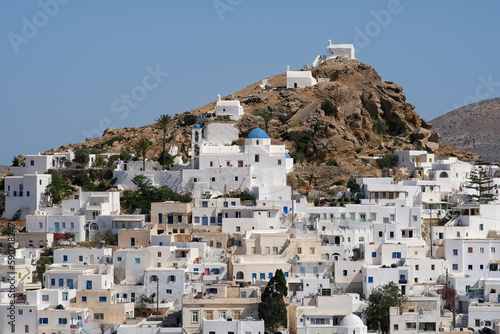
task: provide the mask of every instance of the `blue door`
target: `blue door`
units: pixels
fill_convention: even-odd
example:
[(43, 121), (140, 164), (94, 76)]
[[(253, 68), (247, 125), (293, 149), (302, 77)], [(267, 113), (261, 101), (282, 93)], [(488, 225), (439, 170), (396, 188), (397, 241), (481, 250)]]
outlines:
[(305, 267), (300, 267), (300, 277), (304, 277), (305, 275)]
[(91, 280), (87, 280), (86, 285), (86, 289), (88, 290), (92, 290), (92, 282)]
[(67, 285), (69, 289), (73, 289), (73, 279), (67, 279)]
[(55, 228), (55, 232), (59, 232), (60, 230), (60, 226), (59, 222), (55, 222), (54, 224)]

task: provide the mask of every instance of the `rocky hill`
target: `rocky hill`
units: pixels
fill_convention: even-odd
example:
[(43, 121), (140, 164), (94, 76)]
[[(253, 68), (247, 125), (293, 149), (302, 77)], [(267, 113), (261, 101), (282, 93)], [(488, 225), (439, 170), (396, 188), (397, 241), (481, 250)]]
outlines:
[[(321, 82), (312, 87), (280, 90), (274, 88), (286, 85), (286, 73), (268, 78), (267, 83), (255, 83), (223, 99), (239, 99), (244, 107), (245, 115), (235, 124), (240, 132), (239, 144), (256, 125), (266, 129), (274, 144), (284, 144), (298, 163), (288, 179), (296, 188), (308, 192), (314, 190), (322, 192), (335, 191), (335, 181), (345, 180), (352, 176), (380, 176), (381, 172), (372, 157), (403, 149), (425, 149), (434, 153), (452, 155), (464, 159), (472, 159), (476, 156), (464, 150), (460, 150), (441, 144), (439, 134), (431, 129), (431, 125), (419, 117), (411, 104), (407, 103), (402, 87), (390, 81), (383, 82), (374, 68), (358, 61), (341, 58), (326, 62), (311, 71), (316, 78), (329, 78), (330, 82)], [(62, 146), (47, 153), (82, 147), (98, 149), (104, 152), (119, 152), (123, 148), (133, 151), (132, 147), (139, 138), (146, 137), (153, 141), (154, 145), (147, 158), (152, 158), (159, 155), (162, 149), (162, 130), (153, 124), (139, 128), (107, 129), (102, 136), (72, 146)], [(190, 145), (193, 115), (198, 115), (198, 122), (214, 122), (213, 112), (215, 101), (205, 106), (176, 116), (168, 129), (168, 147), (176, 146), (180, 155), (189, 161), (188, 152)], [(218, 118), (216, 122), (232, 122)]]
[(449, 112), (431, 121), (433, 128), (441, 134), (443, 143), (468, 150), (481, 156), (482, 160), (488, 162), (496, 162), (500, 161), (500, 132), (497, 127), (500, 120), (500, 98), (491, 98), (493, 99), (484, 100)]

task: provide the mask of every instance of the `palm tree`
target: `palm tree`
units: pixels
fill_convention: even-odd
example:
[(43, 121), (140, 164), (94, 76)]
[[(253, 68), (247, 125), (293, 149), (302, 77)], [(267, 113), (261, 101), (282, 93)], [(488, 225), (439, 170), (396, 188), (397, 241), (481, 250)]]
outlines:
[(167, 128), (169, 124), (173, 121), (173, 118), (169, 115), (164, 115), (166, 114), (162, 115), (156, 119), (155, 120), (158, 127), (163, 130), (163, 168), (165, 171), (165, 150), (166, 140)]
[(143, 157), (143, 171), (145, 171), (145, 163), (147, 152), (152, 146), (152, 142), (146, 138), (145, 137), (141, 137), (137, 143), (136, 142), (135, 148), (140, 152)]

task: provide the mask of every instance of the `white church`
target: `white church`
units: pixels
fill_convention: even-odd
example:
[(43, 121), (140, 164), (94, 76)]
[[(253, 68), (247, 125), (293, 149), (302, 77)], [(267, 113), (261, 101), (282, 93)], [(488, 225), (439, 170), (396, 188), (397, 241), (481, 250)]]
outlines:
[(291, 189), (286, 183), (286, 175), (293, 169), (293, 160), (288, 153), (284, 145), (272, 145), (269, 135), (263, 130), (259, 128), (253, 129), (245, 139), (245, 144), (241, 146), (232, 144), (239, 138), (239, 131), (233, 124), (211, 123), (203, 129), (199, 124), (193, 125), (192, 132), (191, 148), (188, 154), (191, 156), (191, 163), (182, 170), (162, 171), (146, 171), (132, 172), (120, 170), (115, 170), (113, 176), (117, 181), (114, 186), (124, 189), (132, 189), (136, 186), (130, 181), (138, 174), (146, 175), (156, 186), (166, 185), (178, 192), (193, 192), (193, 196), (200, 196), (207, 191), (212, 193), (216, 196), (240, 189), (252, 194), (258, 199), (267, 200), (289, 200), (291, 196)]

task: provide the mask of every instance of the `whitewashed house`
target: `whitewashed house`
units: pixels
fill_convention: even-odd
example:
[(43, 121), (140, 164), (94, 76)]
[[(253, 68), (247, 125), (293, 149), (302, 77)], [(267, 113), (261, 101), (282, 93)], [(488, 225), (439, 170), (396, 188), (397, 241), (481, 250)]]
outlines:
[(239, 120), (244, 113), (244, 109), (241, 105), (239, 100), (222, 100), (220, 95), (218, 95), (218, 99), (216, 103), (215, 111), (216, 117), (225, 116), (229, 116), (231, 120), (235, 121)]
[(289, 66), (287, 66), (286, 79), (287, 84), (286, 85), (287, 89), (294, 88), (302, 88), (309, 87), (313, 86), (317, 84), (317, 80), (312, 76), (312, 71), (308, 70), (300, 71), (290, 71)]
[(5, 219), (12, 219), (19, 211), (19, 215), (18, 219), (24, 220), (28, 214), (31, 214), (38, 210), (43, 210), (48, 203), (45, 194), (46, 188), (51, 181), (51, 175), (47, 174), (25, 174), (22, 176), (9, 176), (5, 177), (5, 210), (2, 216)]

